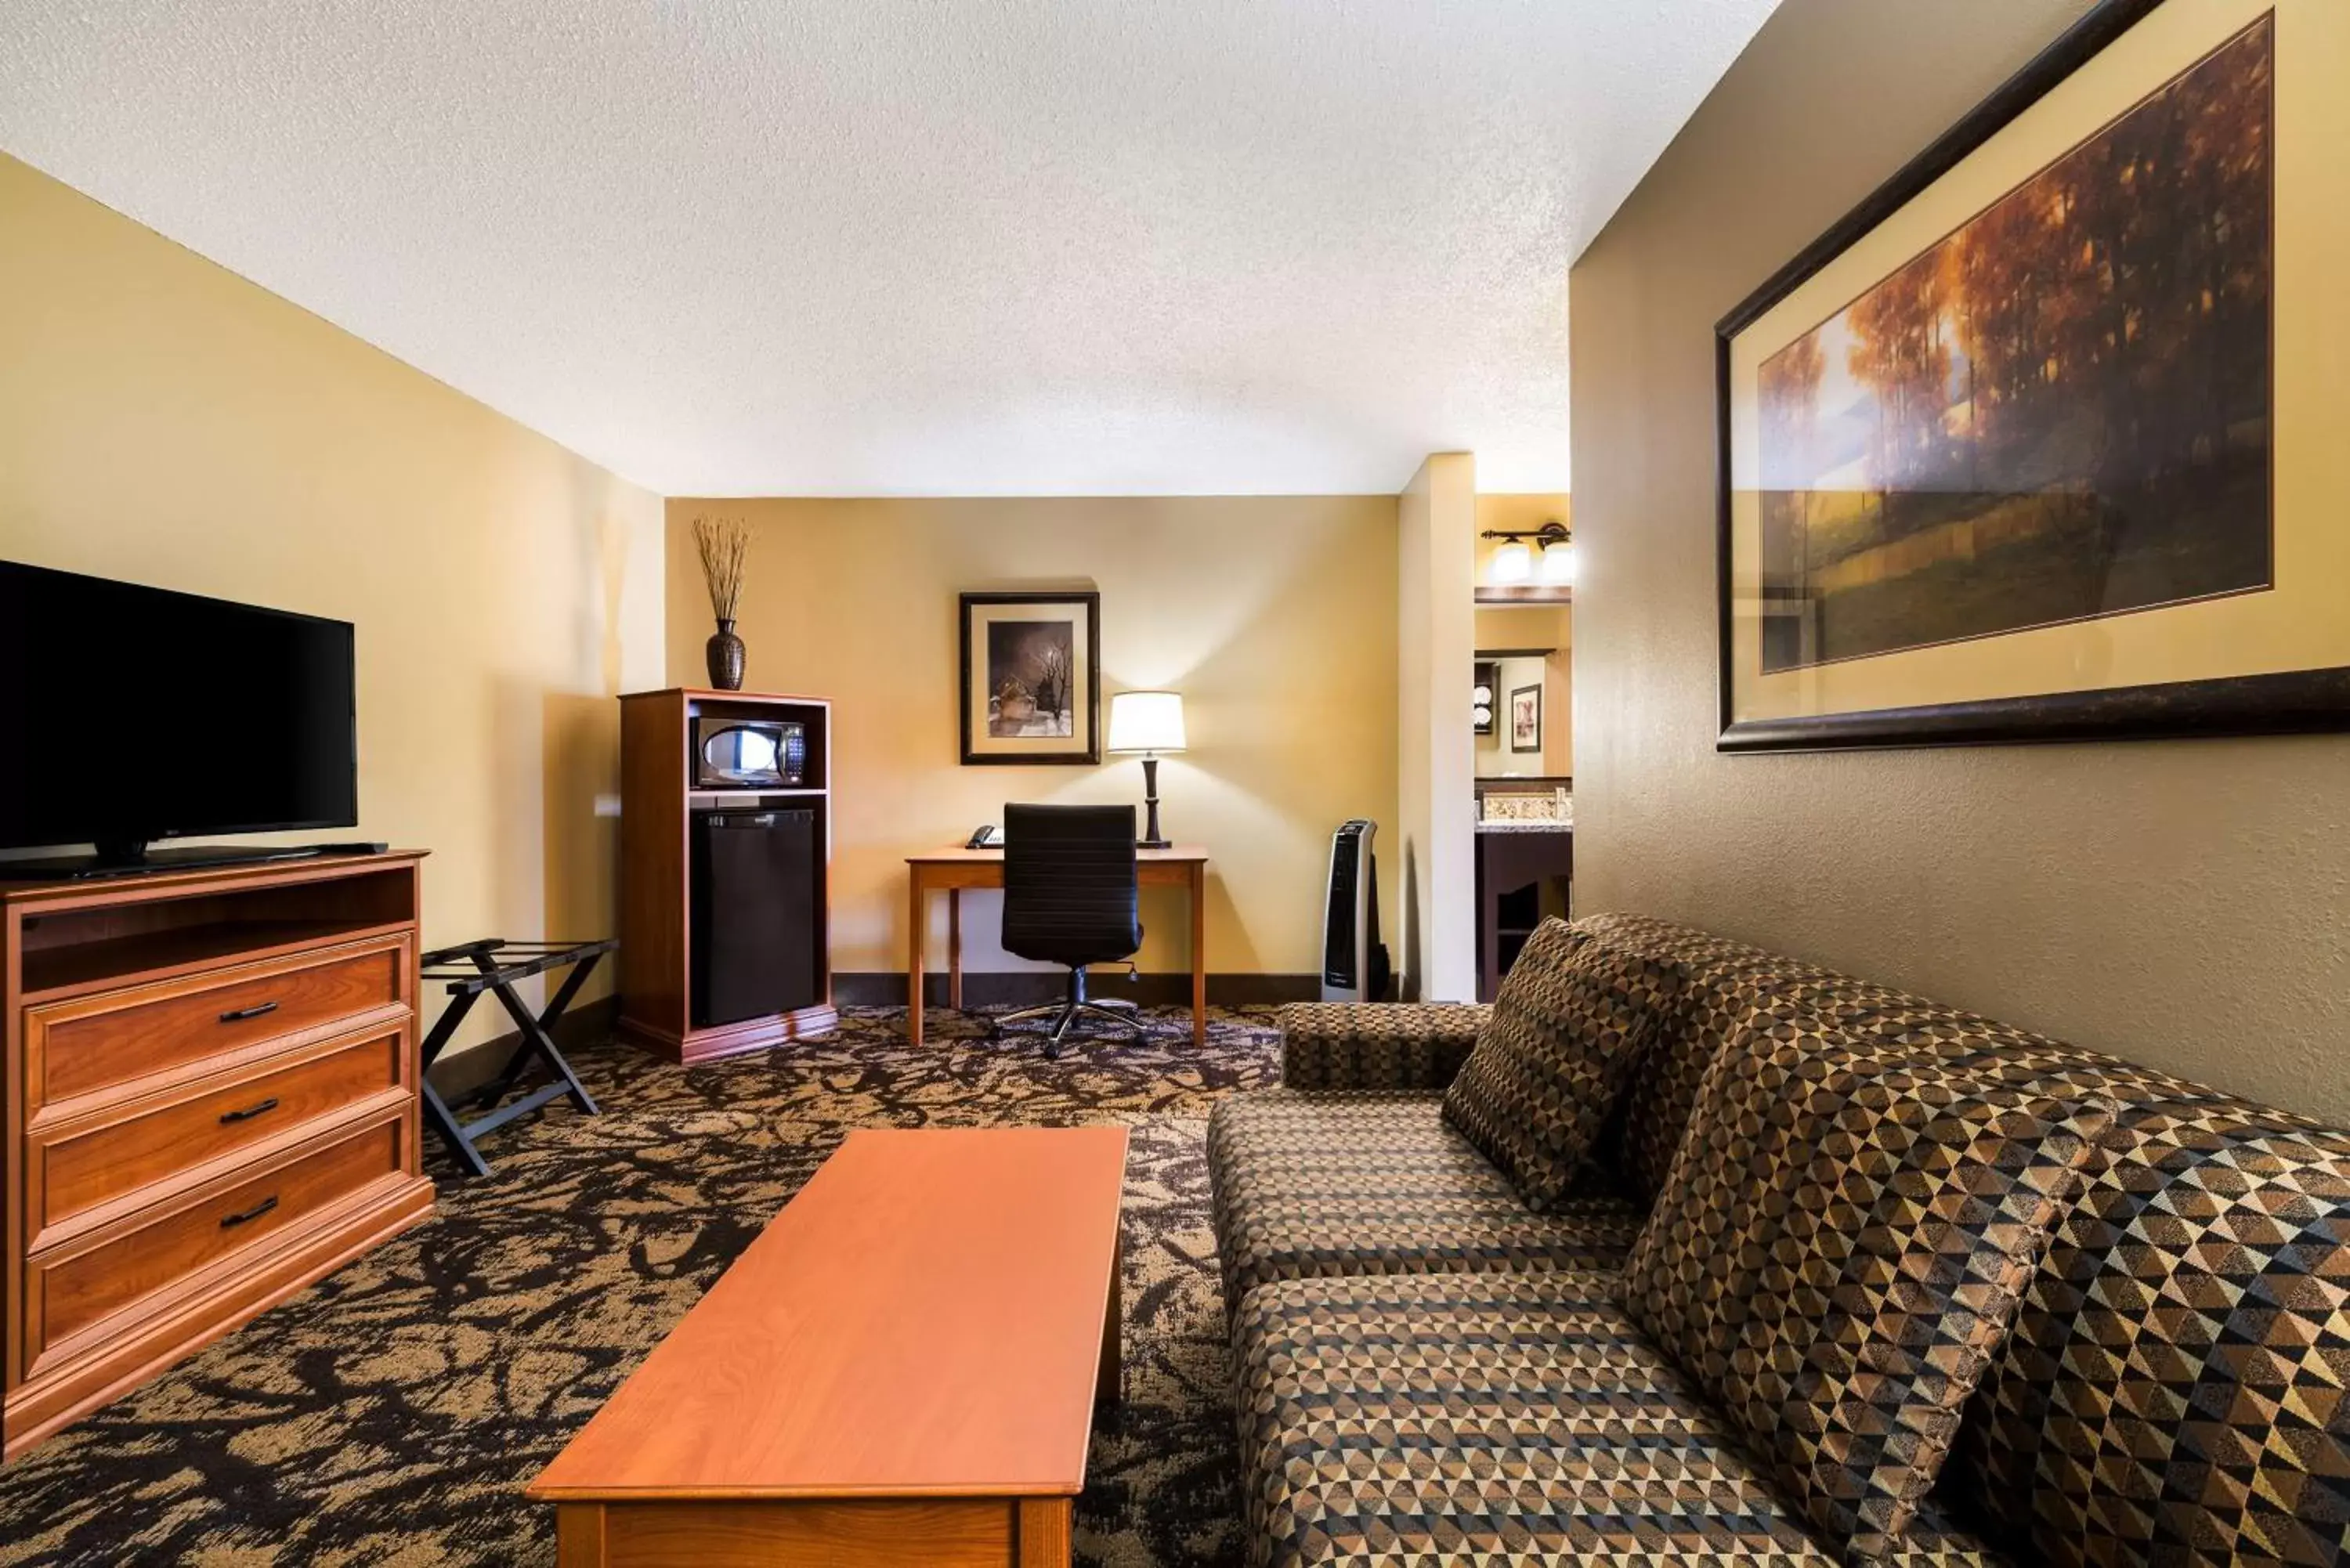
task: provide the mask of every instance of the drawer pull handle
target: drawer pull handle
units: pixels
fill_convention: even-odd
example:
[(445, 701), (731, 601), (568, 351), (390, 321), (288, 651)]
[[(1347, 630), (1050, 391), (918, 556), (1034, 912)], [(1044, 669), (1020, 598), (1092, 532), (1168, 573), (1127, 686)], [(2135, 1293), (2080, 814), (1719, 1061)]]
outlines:
[(219, 1021), (224, 1024), (244, 1021), (264, 1016), (277, 1010), (279, 1003), (274, 1000), (249, 1007), (224, 1012), (219, 1015)]
[(278, 1206), (279, 1198), (273, 1194), (249, 1209), (223, 1217), (220, 1221), (222, 1229), (230, 1229), (248, 1222), (262, 1217)]
[(248, 1107), (222, 1114), (218, 1120), (224, 1126), (252, 1119), (276, 1108), (280, 1102), (276, 1096), (271, 1096)]

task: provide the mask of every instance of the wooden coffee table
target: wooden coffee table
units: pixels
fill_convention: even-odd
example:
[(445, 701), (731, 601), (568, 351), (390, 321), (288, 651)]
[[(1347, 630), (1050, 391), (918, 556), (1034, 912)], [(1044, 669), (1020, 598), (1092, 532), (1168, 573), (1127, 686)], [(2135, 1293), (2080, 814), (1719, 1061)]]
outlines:
[(743, 1568), (883, 1563), (1059, 1568), (1069, 1562), (1072, 1501), (1082, 1488), (1096, 1398), (1115, 1397), (1119, 1353), (1118, 1208), (1128, 1136), (1121, 1127), (855, 1131), (528, 1490), (557, 1506), (560, 1568)]

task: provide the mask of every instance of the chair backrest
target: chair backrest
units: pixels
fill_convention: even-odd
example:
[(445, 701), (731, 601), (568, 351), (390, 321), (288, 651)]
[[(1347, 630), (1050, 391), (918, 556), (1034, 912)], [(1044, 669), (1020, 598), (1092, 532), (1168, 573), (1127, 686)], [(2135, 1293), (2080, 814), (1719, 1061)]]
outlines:
[(1003, 948), (1020, 957), (1076, 966), (1128, 958), (1141, 945), (1133, 806), (1007, 805), (1004, 808), (1004, 901), (1002, 923)]

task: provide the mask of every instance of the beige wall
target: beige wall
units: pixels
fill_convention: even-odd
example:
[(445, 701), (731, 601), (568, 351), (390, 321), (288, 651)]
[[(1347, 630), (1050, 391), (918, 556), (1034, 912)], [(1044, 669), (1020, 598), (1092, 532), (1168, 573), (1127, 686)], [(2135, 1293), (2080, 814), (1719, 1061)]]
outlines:
[[(1537, 757), (1509, 752), (1505, 729), (1498, 726), (1493, 735), (1476, 738), (1476, 772), (1481, 778), (1512, 772), (1566, 776), (1573, 774), (1572, 610), (1567, 606), (1515, 606), (1504, 607), (1479, 607), (1474, 613), (1474, 642), (1480, 652), (1521, 648), (1552, 649), (1540, 663), (1538, 676), (1544, 687), (1544, 752)], [(1510, 680), (1506, 678), (1497, 698), (1505, 709)]]
[[(1479, 739), (1476, 770), (1481, 777), (1510, 772), (1566, 775), (1573, 773), (1571, 612), (1565, 606), (1485, 607), (1476, 609), (1474, 641), (1478, 649), (1544, 647), (1555, 649), (1542, 674), (1544, 690), (1544, 743), (1541, 756), (1510, 753), (1505, 734)], [(1487, 530), (1536, 530), (1552, 520), (1572, 526), (1571, 500), (1566, 493), (1493, 493), (1476, 496), (1476, 536), (1472, 569), (1474, 585), (1487, 583), (1492, 556), (1502, 542), (1482, 537)]]
[(1428, 457), (1400, 498), (1399, 525), (1398, 651), (1399, 659), (1398, 833), (1387, 840), (1390, 886), (1401, 885), (1403, 923), (1395, 947), (1403, 996), (1435, 1001), (1474, 1000), (1476, 983), (1473, 862), (1473, 730), (1469, 674), (1473, 657), (1474, 461), (1469, 453), (1444, 453)]
[(1753, 757), (1716, 754), (1714, 322), (2085, 9), (2082, 0), (1787, 0), (1572, 273), (1576, 526), (1578, 908), (1637, 909), (1704, 924), (2312, 1114), (2350, 1121), (2350, 739), (2329, 737)]
[[(1206, 944), (1215, 973), (1315, 973), (1330, 835), (1349, 816), (1396, 819), (1396, 499), (1388, 497), (871, 501), (673, 499), (670, 502), (668, 677), (672, 684), (702, 684), (710, 615), (689, 532), (697, 514), (741, 516), (754, 527), (741, 625), (751, 689), (818, 694), (836, 701), (834, 963), (838, 971), (903, 971), (906, 949), (905, 854), (962, 840), (978, 823), (999, 821), (1006, 801), (1138, 802), (1143, 791), (1139, 759), (1109, 756), (1099, 767), (962, 766), (959, 759), (957, 594), (968, 590), (1097, 588), (1102, 597), (1102, 698), (1128, 688), (1173, 688), (1184, 696), (1190, 750), (1159, 765), (1164, 830), (1212, 853)], [(1180, 893), (1146, 894), (1144, 970), (1169, 972), (1189, 967), (1188, 928)], [(981, 971), (1033, 968), (997, 945), (999, 895), (966, 898), (966, 967)], [(932, 942), (944, 941), (944, 900), (932, 900)]]
[(615, 824), (594, 815), (595, 796), (617, 788), (617, 692), (660, 680), (662, 564), (660, 501), (319, 319), (12, 160), (0, 161), (0, 556), (345, 619), (358, 626), (361, 822), (355, 836), (425, 847), (426, 941), (439, 944), (486, 935), (595, 935), (613, 929)]

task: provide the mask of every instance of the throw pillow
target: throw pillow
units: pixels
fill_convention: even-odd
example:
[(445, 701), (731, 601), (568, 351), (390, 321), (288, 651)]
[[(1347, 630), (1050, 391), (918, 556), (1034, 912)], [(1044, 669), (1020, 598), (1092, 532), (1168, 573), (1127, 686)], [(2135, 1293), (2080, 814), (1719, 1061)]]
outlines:
[(1679, 971), (1661, 962), (1590, 943), (1562, 921), (1552, 919), (1532, 934), (1505, 979), (1477, 1043), (1444, 1096), (1442, 1116), (1504, 1172), (1532, 1210), (1544, 1210), (1562, 1199), (1594, 1147), (1633, 1063), (1649, 1051), (1670, 1015), (1682, 980)]
[(1947, 1461), (1967, 1400), (2002, 1344), (2053, 1231), (2081, 1189), (2110, 1106), (1997, 1085), (1967, 1075), (1964, 1064), (1889, 1050), (1806, 1013), (1773, 1019), (1731, 1044), (1711, 1066), (1660, 1199), (1628, 1259), (1620, 1287), (1626, 1310), (1721, 1409), (1806, 1519), (1853, 1563), (1877, 1562), (1893, 1550)]

